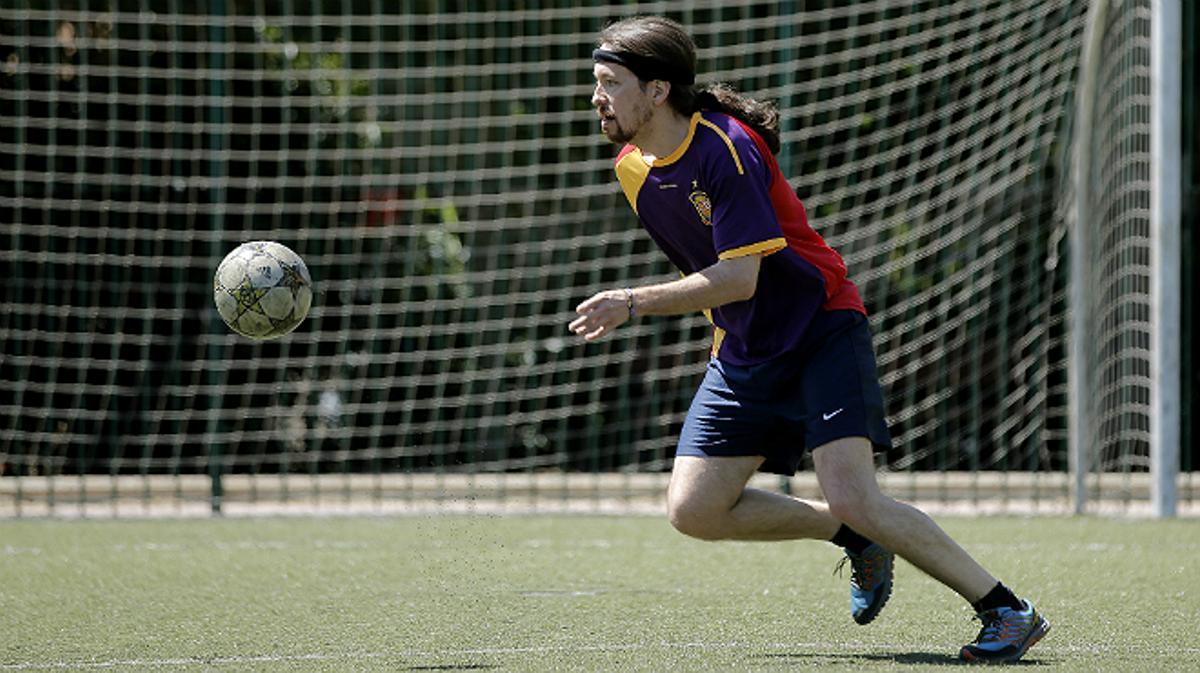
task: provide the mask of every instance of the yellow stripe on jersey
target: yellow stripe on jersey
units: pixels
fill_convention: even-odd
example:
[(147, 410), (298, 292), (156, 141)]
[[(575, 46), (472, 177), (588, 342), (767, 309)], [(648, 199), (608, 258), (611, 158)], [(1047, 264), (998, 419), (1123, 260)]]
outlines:
[(756, 254), (769, 255), (786, 248), (786, 238), (780, 237), (724, 251), (719, 254), (719, 259), (731, 259)]
[(716, 325), (712, 315), (711, 309), (704, 309), (702, 312), (709, 321), (714, 327), (713, 344), (711, 350), (711, 356), (717, 357), (726, 334), (726, 330)]
[(711, 122), (701, 117), (698, 122), (711, 129), (721, 138), (728, 148), (736, 165), (739, 176), (744, 174), (743, 166), (731, 139), (717, 126)]
[(725, 337), (726, 332), (723, 328), (715, 327), (714, 332), (713, 345), (711, 351), (711, 355), (714, 357), (718, 357)]
[(702, 119), (700, 112), (695, 112), (690, 120), (687, 134), (682, 142), (672, 153), (665, 157), (655, 159), (653, 163), (654, 167), (662, 167), (670, 165), (680, 160), (689, 149), (694, 137), (697, 123)]
[(617, 163), (615, 170), (622, 188), (631, 206), (636, 214), (638, 210), (637, 203), (638, 193), (648, 177), (651, 167), (646, 163), (640, 150), (634, 149), (629, 152)]
[(689, 148), (693, 140), (697, 125), (703, 125), (715, 132), (728, 148), (740, 176), (744, 174), (743, 166), (731, 139), (715, 124), (703, 118), (701, 112), (694, 112), (690, 121), (688, 133), (683, 142), (668, 156), (654, 160), (653, 166), (660, 167), (670, 165), (681, 159)]

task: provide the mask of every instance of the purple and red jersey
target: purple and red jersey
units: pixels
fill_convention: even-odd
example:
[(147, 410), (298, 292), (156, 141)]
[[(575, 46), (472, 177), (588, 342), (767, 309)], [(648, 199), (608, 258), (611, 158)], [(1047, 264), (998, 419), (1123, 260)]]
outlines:
[(637, 147), (627, 144), (617, 156), (615, 168), (623, 190), (643, 226), (677, 268), (685, 274), (697, 273), (721, 260), (759, 253), (763, 258), (756, 291), (752, 298), (718, 307), (705, 312), (716, 328), (712, 353), (723, 362), (745, 366), (766, 362), (793, 349), (801, 342), (815, 311), (848, 309), (867, 314), (856, 286), (847, 278), (844, 260), (809, 226), (804, 207), (780, 171), (777, 162), (760, 136), (741, 121), (722, 113), (706, 111), (694, 113), (686, 139), (671, 155), (648, 162)]

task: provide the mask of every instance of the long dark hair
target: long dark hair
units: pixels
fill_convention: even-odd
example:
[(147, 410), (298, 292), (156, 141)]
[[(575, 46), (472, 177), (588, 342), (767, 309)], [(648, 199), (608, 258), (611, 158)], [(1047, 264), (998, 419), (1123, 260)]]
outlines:
[[(691, 37), (680, 24), (662, 17), (646, 16), (621, 20), (604, 28), (598, 36), (598, 44), (609, 44), (613, 50), (627, 52), (662, 62), (675, 70), (695, 74), (697, 61), (695, 45)], [(705, 86), (689, 85), (672, 82), (667, 103), (680, 113), (689, 116), (699, 110), (710, 110), (731, 115), (754, 129), (763, 139), (773, 154), (780, 150), (778, 109), (773, 102), (758, 100), (740, 95), (730, 86), (720, 83)]]

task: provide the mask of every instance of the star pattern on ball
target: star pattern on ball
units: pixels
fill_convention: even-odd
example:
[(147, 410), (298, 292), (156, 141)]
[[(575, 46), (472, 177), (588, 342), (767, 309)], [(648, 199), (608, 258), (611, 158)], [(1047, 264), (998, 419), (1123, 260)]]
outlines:
[(263, 312), (258, 305), (259, 300), (269, 291), (269, 288), (255, 287), (248, 279), (244, 279), (238, 287), (232, 289), (231, 294), (236, 298), (238, 302), (244, 309), (251, 310), (261, 313)]
[(282, 271), (282, 277), (278, 283), (279, 286), (286, 287), (294, 290), (304, 286), (308, 283), (294, 266), (280, 261), (279, 266)]

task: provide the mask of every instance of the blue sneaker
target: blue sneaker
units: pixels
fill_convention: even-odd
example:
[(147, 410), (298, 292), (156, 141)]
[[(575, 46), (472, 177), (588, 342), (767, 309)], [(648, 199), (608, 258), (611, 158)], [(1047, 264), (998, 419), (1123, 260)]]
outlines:
[(1028, 601), (1022, 601), (1025, 609), (1000, 608), (981, 612), (976, 616), (983, 624), (982, 628), (974, 642), (964, 646), (960, 652), (960, 659), (969, 662), (998, 663), (1009, 663), (1018, 661), (1032, 646), (1048, 633), (1050, 625), (1034, 608)]
[(878, 614), (889, 598), (892, 591), (894, 554), (877, 544), (872, 544), (858, 555), (845, 549), (845, 558), (839, 563), (835, 572), (839, 572), (848, 560), (851, 565), (851, 573), (850, 592), (852, 617), (857, 624), (864, 625), (870, 623)]

